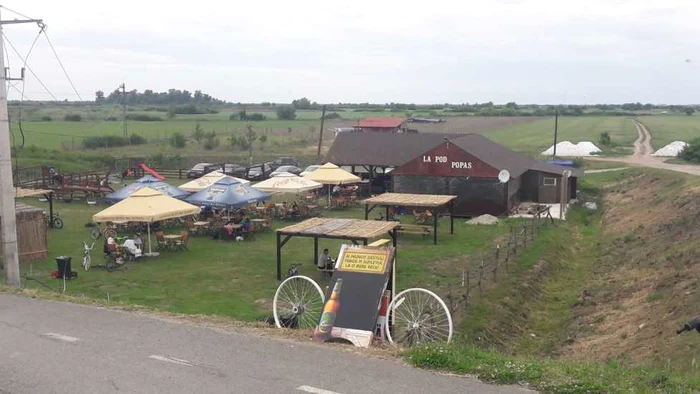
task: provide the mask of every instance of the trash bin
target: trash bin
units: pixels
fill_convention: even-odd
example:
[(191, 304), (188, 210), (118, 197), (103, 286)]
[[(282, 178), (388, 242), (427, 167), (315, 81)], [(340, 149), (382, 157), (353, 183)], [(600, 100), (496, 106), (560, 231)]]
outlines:
[(72, 276), (71, 271), (71, 263), (72, 257), (68, 256), (59, 256), (55, 258), (57, 264), (57, 268), (58, 274), (57, 278), (71, 279)]

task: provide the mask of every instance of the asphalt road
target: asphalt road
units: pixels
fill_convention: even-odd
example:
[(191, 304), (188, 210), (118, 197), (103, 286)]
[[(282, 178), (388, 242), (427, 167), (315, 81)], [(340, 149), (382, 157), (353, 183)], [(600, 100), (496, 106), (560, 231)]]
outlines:
[(0, 294), (0, 394), (41, 393), (299, 393), (309, 392), (322, 394), (377, 393), (495, 393), (529, 392), (521, 388), (486, 385), (474, 379), (441, 375), (404, 365), (396, 361), (367, 357), (324, 346), (260, 337), (240, 332), (230, 332), (164, 320), (122, 311)]

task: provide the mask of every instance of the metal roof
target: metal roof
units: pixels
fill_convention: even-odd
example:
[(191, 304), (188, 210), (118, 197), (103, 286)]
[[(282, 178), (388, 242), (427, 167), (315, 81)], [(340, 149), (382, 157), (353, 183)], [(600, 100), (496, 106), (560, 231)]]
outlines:
[(396, 128), (407, 121), (407, 118), (385, 117), (380, 117), (378, 118), (366, 118), (359, 121), (358, 127), (363, 128)]

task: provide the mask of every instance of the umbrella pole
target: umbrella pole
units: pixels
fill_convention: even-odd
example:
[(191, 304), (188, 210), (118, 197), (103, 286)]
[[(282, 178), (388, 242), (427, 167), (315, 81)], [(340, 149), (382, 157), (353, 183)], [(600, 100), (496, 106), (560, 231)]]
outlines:
[(329, 207), (330, 209), (331, 203), (331, 187), (329, 184), (328, 189), (328, 196), (327, 207)]
[(148, 235), (149, 251), (149, 255), (152, 254), (151, 239), (150, 222), (148, 222), (147, 225)]

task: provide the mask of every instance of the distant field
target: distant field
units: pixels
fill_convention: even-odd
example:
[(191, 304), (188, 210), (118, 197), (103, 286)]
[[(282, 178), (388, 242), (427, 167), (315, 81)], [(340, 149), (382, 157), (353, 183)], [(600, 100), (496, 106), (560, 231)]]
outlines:
[(652, 135), (652, 145), (655, 150), (660, 148), (674, 141), (683, 141), (688, 142), (694, 138), (700, 138), (700, 116), (690, 116), (685, 115), (681, 116), (665, 116), (643, 117), (638, 118), (649, 130)]
[[(607, 131), (610, 135), (613, 143), (618, 146), (632, 146), (637, 136), (634, 126), (631, 120), (625, 117), (559, 117), (558, 141), (569, 141), (573, 143), (584, 141), (590, 141), (597, 145), (601, 133)], [(553, 144), (554, 117), (537, 120), (531, 123), (523, 123), (483, 132), (485, 136), (525, 154), (538, 155)], [(617, 154), (618, 152), (612, 150), (606, 153)], [(599, 147), (605, 151), (604, 146)]]

